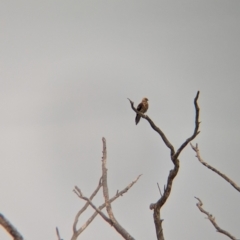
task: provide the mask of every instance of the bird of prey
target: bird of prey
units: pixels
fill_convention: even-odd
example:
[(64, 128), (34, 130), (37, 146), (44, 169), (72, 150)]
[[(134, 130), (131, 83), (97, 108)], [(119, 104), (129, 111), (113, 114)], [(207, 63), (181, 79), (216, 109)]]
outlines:
[[(148, 109), (148, 98), (143, 98), (141, 103), (138, 105), (137, 110), (142, 113), (145, 113)], [(136, 125), (139, 123), (141, 116), (138, 114), (137, 114), (135, 119)]]

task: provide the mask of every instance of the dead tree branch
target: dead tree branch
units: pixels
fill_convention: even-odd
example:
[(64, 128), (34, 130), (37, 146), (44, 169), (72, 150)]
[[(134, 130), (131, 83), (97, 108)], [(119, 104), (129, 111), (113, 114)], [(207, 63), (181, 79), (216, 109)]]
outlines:
[(107, 156), (106, 142), (105, 138), (102, 138), (103, 144), (103, 148), (102, 167), (102, 175), (103, 193), (104, 197), (106, 206), (106, 209), (111, 220), (113, 226), (118, 233), (125, 239), (129, 240), (133, 240), (134, 238), (121, 226), (115, 218), (112, 209), (111, 204), (109, 200), (108, 186), (107, 183), (107, 170), (106, 166)]
[(83, 195), (80, 189), (76, 186), (75, 187), (74, 191), (78, 196), (78, 197), (84, 200), (89, 203), (94, 210), (97, 211), (100, 216), (107, 222), (111, 225), (112, 225), (112, 221), (102, 212), (93, 204), (91, 200)]
[(178, 158), (178, 157), (183, 149), (200, 133), (199, 128), (200, 124), (199, 119), (200, 109), (198, 105), (198, 102), (197, 102), (200, 92), (198, 91), (196, 96), (194, 100), (195, 112), (196, 110), (195, 119), (195, 128), (193, 133), (192, 136), (191, 136), (187, 139), (186, 140), (179, 148), (175, 154), (174, 157), (175, 159)]
[(203, 160), (200, 155), (200, 151), (198, 147), (198, 144), (195, 145), (197, 146), (194, 146), (191, 144), (192, 149), (196, 152), (196, 156), (200, 163), (204, 164), (203, 165), (211, 170), (216, 173), (228, 182), (238, 191), (240, 192), (240, 187), (233, 181), (227, 176), (219, 171), (215, 168), (210, 165)]
[(178, 158), (183, 149), (187, 146), (188, 143), (196, 137), (199, 133), (199, 128), (200, 124), (199, 119), (199, 115), (200, 109), (198, 105), (198, 99), (200, 92), (198, 91), (194, 99), (195, 113), (196, 111), (195, 118), (195, 128), (193, 134), (188, 138), (183, 143), (176, 152), (173, 146), (167, 138), (161, 129), (155, 125), (155, 124), (148, 116), (138, 112), (134, 106), (134, 102), (133, 102), (129, 99), (131, 106), (132, 109), (143, 118), (147, 120), (151, 126), (161, 137), (166, 146), (170, 149), (170, 153), (171, 159), (174, 165), (174, 168), (169, 172), (169, 176), (168, 176), (166, 188), (164, 188), (164, 190), (163, 194), (157, 202), (150, 205), (150, 209), (154, 211), (153, 215), (155, 226), (157, 238), (159, 240), (164, 240), (164, 238), (162, 226), (162, 219), (160, 219), (160, 210), (161, 208), (167, 200), (170, 195), (174, 178), (175, 178), (179, 170), (179, 160)]
[(60, 236), (60, 234), (58, 228), (56, 226), (56, 232), (58, 240), (62, 240)]
[[(102, 138), (103, 144), (102, 170), (102, 176), (96, 189), (93, 193), (90, 198), (85, 197), (81, 191), (76, 185), (73, 191), (74, 191), (78, 197), (86, 201), (86, 203), (82, 209), (77, 213), (73, 226), (73, 235), (71, 239), (72, 240), (76, 240), (78, 236), (82, 233), (98, 214), (107, 222), (112, 226), (115, 228), (115, 229), (124, 239), (129, 240), (134, 240), (134, 238), (118, 223), (113, 214), (113, 212), (111, 206), (111, 202), (112, 202), (125, 193), (137, 182), (141, 175), (138, 176), (136, 180), (135, 180), (131, 183), (125, 188), (121, 191), (116, 193), (115, 196), (110, 199), (109, 198), (108, 188), (107, 181), (107, 167), (106, 169), (107, 155), (106, 142), (105, 138)], [(95, 210), (95, 212), (85, 223), (82, 227), (77, 230), (77, 226), (78, 220), (81, 214), (86, 210), (89, 205)], [(106, 202), (97, 208), (92, 202), (92, 200), (102, 186), (103, 188), (103, 193), (105, 201)], [(101, 211), (104, 207), (106, 207), (109, 218)]]
[(221, 233), (227, 236), (231, 239), (234, 240), (238, 240), (228, 232), (220, 228), (215, 221), (215, 217), (212, 216), (209, 212), (205, 211), (202, 207), (203, 203), (202, 202), (199, 198), (195, 197), (198, 201), (198, 203), (196, 204), (199, 209), (202, 213), (206, 214), (208, 219), (212, 224), (215, 228), (217, 232)]
[[(86, 221), (84, 225), (75, 232), (74, 233), (71, 239), (72, 240), (76, 240), (79, 235), (83, 232), (94, 219), (98, 214), (98, 213), (96, 210), (95, 213)], [(110, 199), (109, 202), (111, 203), (119, 197), (126, 193), (138, 180), (141, 176), (140, 174), (135, 180), (122, 190), (117, 192), (115, 196)], [(103, 210), (101, 209), (105, 208), (106, 204), (104, 203), (98, 207), (99, 210)], [(89, 206), (88, 201), (86, 204)], [(78, 217), (80, 216), (82, 212), (79, 215), (78, 213)], [(92, 195), (91, 196), (89, 199), (91, 199)], [(80, 209), (79, 213), (81, 211)]]
[(12, 236), (14, 240), (23, 240), (23, 237), (21, 235), (13, 225), (0, 213), (0, 225)]

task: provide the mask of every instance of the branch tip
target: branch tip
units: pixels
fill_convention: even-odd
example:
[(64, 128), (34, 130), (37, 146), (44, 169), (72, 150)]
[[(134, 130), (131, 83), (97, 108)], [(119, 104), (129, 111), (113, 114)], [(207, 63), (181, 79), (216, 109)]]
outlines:
[(215, 228), (217, 232), (221, 233), (229, 237), (230, 239), (235, 240), (237, 239), (228, 232), (220, 228), (215, 221), (215, 217), (212, 217), (214, 216), (202, 208), (203, 203), (202, 202), (199, 198), (195, 197), (195, 198), (200, 202), (196, 204), (199, 210), (207, 216), (207, 218), (212, 224)]
[(226, 175), (221, 172), (217, 169), (213, 167), (203, 160), (200, 154), (200, 151), (198, 147), (198, 145), (197, 143), (195, 147), (191, 145), (193, 150), (196, 152), (196, 156), (199, 162), (220, 176), (226, 181), (233, 187), (238, 191), (240, 192), (240, 186), (239, 186), (231, 179)]

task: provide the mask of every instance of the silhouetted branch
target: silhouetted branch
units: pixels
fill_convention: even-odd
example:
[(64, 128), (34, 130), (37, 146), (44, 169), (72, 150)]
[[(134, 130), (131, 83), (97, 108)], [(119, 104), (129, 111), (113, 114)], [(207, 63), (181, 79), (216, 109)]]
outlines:
[[(79, 234), (76, 233), (79, 231), (76, 229), (77, 227), (78, 220), (81, 214), (86, 210), (89, 205), (89, 204), (87, 201), (86, 203), (83, 207), (77, 214), (74, 221), (73, 228), (73, 235), (77, 234), (78, 236)], [(89, 199), (91, 200), (95, 197), (99, 190), (102, 186), (102, 176), (99, 181), (98, 185), (96, 189), (92, 194)]]
[(236, 190), (240, 192), (240, 187), (227, 176), (219, 171), (215, 168), (208, 164), (209, 163), (204, 162), (200, 155), (200, 150), (198, 148), (198, 144), (195, 145), (197, 146), (194, 146), (191, 144), (192, 149), (195, 151), (197, 155), (196, 156), (199, 161), (200, 162), (206, 167), (218, 174), (220, 176), (232, 185)]
[(0, 213), (0, 225), (12, 236), (14, 240), (23, 240), (23, 237), (21, 235), (13, 225)]
[(107, 170), (106, 165), (107, 157), (106, 142), (105, 138), (102, 138), (103, 145), (103, 149), (102, 166), (102, 175), (103, 193), (104, 197), (106, 206), (106, 209), (111, 220), (114, 222), (115, 220), (112, 210), (111, 205), (109, 201), (109, 196), (107, 182)]
[(162, 226), (162, 221), (164, 221), (160, 219), (160, 210), (161, 208), (167, 200), (170, 195), (174, 178), (175, 178), (179, 170), (179, 160), (178, 158), (183, 149), (187, 146), (188, 143), (196, 137), (199, 133), (199, 126), (200, 124), (199, 119), (199, 115), (200, 109), (198, 105), (198, 99), (200, 92), (198, 91), (196, 96), (194, 100), (195, 112), (196, 112), (195, 117), (195, 128), (193, 134), (181, 145), (177, 151), (176, 153), (174, 149), (174, 148), (160, 128), (155, 125), (155, 124), (148, 116), (141, 113), (136, 110), (134, 106), (134, 102), (133, 102), (129, 99), (131, 106), (132, 109), (143, 118), (147, 120), (151, 126), (161, 137), (166, 146), (170, 149), (170, 153), (171, 159), (174, 165), (174, 167), (169, 173), (167, 181), (167, 184), (165, 188), (163, 194), (157, 202), (150, 205), (150, 209), (154, 211), (153, 215), (155, 226), (157, 238), (159, 240), (164, 240), (164, 238)]
[(236, 238), (226, 231), (220, 228), (215, 221), (215, 219), (209, 212), (205, 211), (202, 207), (203, 203), (202, 202), (199, 198), (195, 197), (199, 202), (196, 204), (200, 211), (207, 215), (207, 217), (209, 220), (213, 225), (217, 231), (218, 232), (223, 234), (227, 236), (231, 239), (233, 240), (237, 240)]

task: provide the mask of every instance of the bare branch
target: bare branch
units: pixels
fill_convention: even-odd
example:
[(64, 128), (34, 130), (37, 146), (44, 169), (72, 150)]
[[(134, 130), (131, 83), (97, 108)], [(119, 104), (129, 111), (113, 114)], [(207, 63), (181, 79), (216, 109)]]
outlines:
[[(97, 210), (85, 223), (76, 233), (72, 238), (71, 240), (76, 240), (79, 235), (83, 232), (94, 219), (98, 214)], [(126, 193), (138, 180), (141, 176), (140, 174), (136, 179), (125, 188), (119, 192), (117, 192), (115, 196), (110, 199), (109, 202), (111, 203), (119, 197)], [(101, 209), (105, 208), (106, 204), (105, 203), (98, 207), (99, 210), (103, 210)]]
[(134, 238), (121, 226), (115, 218), (113, 214), (113, 213), (109, 199), (109, 196), (107, 182), (107, 172), (106, 163), (107, 157), (106, 142), (105, 138), (102, 138), (103, 144), (103, 148), (102, 167), (102, 175), (103, 193), (104, 197), (106, 206), (106, 209), (110, 218), (113, 223), (113, 225), (117, 232), (122, 235), (123, 238), (129, 240), (133, 240)]
[(219, 171), (215, 168), (210, 165), (203, 160), (200, 155), (200, 150), (198, 149), (198, 145), (197, 143), (195, 147), (191, 144), (192, 149), (196, 152), (197, 155), (196, 156), (199, 161), (200, 162), (206, 167), (210, 169), (211, 170), (216, 173), (228, 182), (238, 191), (240, 192), (240, 187), (233, 181), (227, 176)]
[(107, 182), (107, 170), (106, 165), (107, 157), (106, 142), (105, 138), (102, 138), (103, 144), (103, 149), (102, 166), (102, 175), (103, 193), (104, 197), (106, 206), (106, 209), (111, 220), (114, 222), (115, 220), (112, 210), (111, 205), (109, 201), (109, 196)]
[(74, 191), (78, 196), (78, 197), (88, 202), (95, 211), (97, 211), (100, 216), (107, 222), (111, 225), (112, 225), (112, 221), (102, 212), (92, 203), (90, 199), (84, 196), (81, 191), (76, 185)]
[(202, 207), (203, 203), (202, 202), (199, 198), (195, 197), (198, 201), (198, 203), (196, 204), (200, 211), (205, 214), (207, 215), (207, 217), (209, 220), (213, 225), (217, 231), (218, 232), (223, 234), (227, 236), (231, 239), (233, 240), (237, 240), (236, 238), (226, 231), (220, 228), (215, 221), (215, 219), (209, 212), (205, 211)]
[(174, 168), (171, 170), (170, 170), (167, 182), (167, 185), (162, 196), (160, 198), (155, 204), (151, 204), (150, 207), (151, 210), (154, 210), (153, 216), (154, 220), (157, 238), (159, 240), (164, 240), (164, 238), (162, 226), (162, 221), (163, 221), (160, 217), (160, 210), (161, 208), (167, 200), (171, 192), (173, 181), (177, 174), (179, 169), (179, 161), (177, 158), (174, 162)]
[(21, 235), (13, 225), (0, 213), (0, 226), (1, 224), (3, 228), (12, 236), (14, 240), (23, 240), (23, 237)]
[(199, 119), (199, 115), (200, 109), (198, 105), (198, 99), (200, 92), (198, 91), (194, 100), (194, 104), (196, 113), (195, 120), (195, 128), (193, 134), (181, 145), (177, 151), (176, 153), (174, 149), (174, 148), (160, 128), (155, 125), (155, 124), (148, 116), (141, 113), (136, 110), (134, 106), (134, 102), (133, 102), (129, 99), (131, 106), (132, 109), (143, 118), (144, 118), (148, 121), (151, 126), (161, 137), (166, 146), (170, 149), (170, 153), (171, 159), (174, 165), (174, 169), (170, 170), (168, 178), (166, 187), (164, 187), (164, 191), (159, 200), (155, 203), (150, 204), (150, 209), (154, 210), (153, 216), (156, 230), (157, 239), (160, 240), (164, 240), (162, 225), (162, 221), (164, 221), (160, 219), (160, 210), (161, 208), (167, 200), (170, 195), (174, 178), (175, 178), (179, 170), (179, 160), (178, 158), (183, 149), (187, 146), (188, 143), (196, 137), (199, 133), (199, 126), (200, 124)]
[[(77, 214), (74, 221), (73, 228), (73, 236), (76, 232), (77, 234), (77, 228), (76, 230), (77, 226), (78, 220), (81, 214), (86, 210), (89, 205), (89, 204), (87, 201), (86, 203), (83, 207)], [(99, 181), (98, 185), (96, 189), (92, 194), (89, 199), (91, 200), (95, 197), (99, 190), (102, 186), (102, 176)]]
[[(195, 138), (199, 132), (198, 133), (199, 125), (199, 112), (200, 110), (198, 105), (197, 102), (199, 94), (199, 90), (194, 100), (194, 103), (196, 112), (195, 125), (195, 129), (193, 135), (184, 142), (178, 150), (176, 154), (175, 151), (171, 157), (172, 161), (174, 164), (174, 168), (171, 170), (170, 170), (167, 182), (167, 185), (165, 189), (164, 190), (163, 196), (158, 200), (154, 208), (158, 207), (160, 211), (160, 209), (164, 204), (168, 198), (170, 194), (172, 187), (173, 181), (177, 174), (179, 170), (180, 165), (178, 158), (179, 155), (186, 145), (188, 144), (189, 140), (190, 139)], [(154, 206), (154, 205), (151, 204), (151, 206)]]
[(174, 158), (178, 158), (181, 152), (187, 145), (190, 141), (191, 141), (200, 133), (199, 128), (200, 124), (199, 119), (199, 115), (200, 109), (198, 105), (198, 102), (197, 102), (200, 92), (198, 91), (196, 96), (194, 100), (194, 104), (196, 113), (195, 118), (195, 128), (193, 133), (192, 136), (187, 139), (186, 140), (179, 148), (175, 154)]
[(62, 240), (60, 236), (60, 234), (58, 228), (56, 226), (56, 232), (58, 239), (58, 240)]
[[(77, 186), (76, 185), (73, 191), (75, 192), (78, 197), (86, 201), (87, 202), (83, 208), (79, 211), (75, 219), (74, 226), (73, 228), (74, 232), (72, 237), (71, 240), (76, 240), (78, 236), (82, 233), (98, 214), (106, 221), (112, 226), (114, 227), (116, 231), (120, 233), (125, 239), (130, 240), (134, 240), (120, 225), (116, 220), (113, 215), (113, 212), (112, 214), (114, 221), (110, 218), (110, 219), (100, 210), (106, 207), (107, 203), (108, 202), (111, 208), (110, 202), (111, 203), (112, 202), (120, 196), (121, 196), (129, 190), (138, 180), (141, 176), (140, 174), (132, 183), (131, 183), (125, 188), (121, 191), (117, 191), (116, 195), (110, 199), (109, 200), (108, 193), (108, 188), (107, 190), (107, 202), (104, 194), (105, 203), (100, 206), (97, 208), (91, 201), (98, 191), (103, 184), (107, 187), (107, 177), (106, 160), (107, 156), (106, 145), (106, 141), (104, 137), (103, 140), (103, 147), (102, 168), (103, 168), (102, 172), (102, 176), (100, 179), (99, 184), (97, 188), (93, 193), (90, 198), (85, 197)], [(89, 205), (95, 210), (95, 212), (85, 223), (80, 229), (76, 230), (76, 226), (78, 221), (79, 216), (84, 212)], [(104, 193), (105, 195), (106, 194), (106, 189), (105, 189)]]

